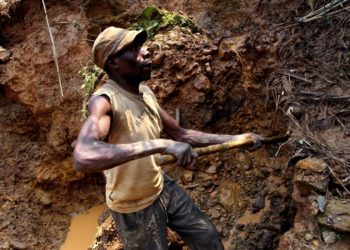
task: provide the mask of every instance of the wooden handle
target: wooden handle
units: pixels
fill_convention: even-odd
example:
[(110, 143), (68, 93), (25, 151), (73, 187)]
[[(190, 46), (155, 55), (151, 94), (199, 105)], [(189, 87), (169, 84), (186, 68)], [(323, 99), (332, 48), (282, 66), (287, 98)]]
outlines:
[[(194, 148), (194, 150), (198, 155), (199, 156), (211, 154), (219, 152), (228, 151), (226, 150), (247, 146), (255, 144), (251, 136), (243, 136), (237, 140), (233, 141), (229, 141), (221, 144), (212, 145), (205, 147), (198, 148)], [(261, 143), (264, 144), (269, 144), (283, 142), (287, 140), (291, 136), (287, 133), (286, 135), (280, 136), (269, 137), (261, 139)], [(156, 163), (160, 166), (176, 162), (176, 157), (172, 155), (164, 155), (160, 156), (155, 156)]]

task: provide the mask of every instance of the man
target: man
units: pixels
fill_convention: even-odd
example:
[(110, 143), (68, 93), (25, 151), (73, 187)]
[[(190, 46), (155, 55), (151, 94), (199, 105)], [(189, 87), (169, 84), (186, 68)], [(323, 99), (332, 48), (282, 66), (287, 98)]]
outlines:
[[(150, 79), (152, 65), (149, 52), (141, 46), (147, 38), (147, 33), (143, 31), (130, 31), (114, 27), (109, 27), (99, 34), (93, 46), (92, 52), (94, 63), (106, 71), (109, 76), (109, 81), (96, 91), (89, 101), (89, 115), (80, 132), (74, 152), (74, 165), (76, 170), (90, 172), (103, 170), (106, 178), (106, 202), (115, 221), (117, 230), (124, 244), (124, 249), (167, 249), (166, 227), (168, 226), (179, 234), (191, 249), (224, 249), (213, 223), (197, 207), (187, 194), (156, 165), (153, 154), (170, 154), (176, 156), (177, 164), (193, 168), (197, 155), (191, 148), (221, 143), (246, 137), (250, 137), (258, 142), (260, 137), (251, 133), (235, 136), (210, 134), (182, 128), (158, 104), (156, 98), (151, 90), (140, 82)], [(160, 134), (162, 130), (175, 140), (160, 139)]]

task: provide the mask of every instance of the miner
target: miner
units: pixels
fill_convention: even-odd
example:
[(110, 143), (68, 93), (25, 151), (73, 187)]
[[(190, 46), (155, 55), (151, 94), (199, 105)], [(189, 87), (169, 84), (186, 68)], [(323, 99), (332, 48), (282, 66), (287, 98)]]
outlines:
[[(165, 110), (160, 107), (154, 94), (143, 82), (150, 79), (152, 67), (152, 62), (149, 51), (142, 47), (147, 38), (147, 31), (131, 31), (114, 27), (109, 27), (99, 34), (93, 45), (92, 54), (94, 63), (108, 74), (109, 80), (96, 91), (90, 99), (88, 105), (89, 115), (80, 131), (74, 151), (74, 165), (76, 170), (87, 172), (103, 171), (106, 179), (105, 192), (107, 205), (116, 224), (117, 231), (123, 242), (125, 249), (143, 249), (148, 250), (167, 249), (167, 226), (179, 234), (190, 248), (207, 250), (224, 249), (216, 228), (208, 217), (199, 209), (185, 191), (179, 187), (177, 183), (165, 174), (155, 161), (154, 154), (168, 154), (176, 157), (178, 165), (193, 169), (197, 155), (191, 147), (200, 147), (235, 140), (244, 137), (249, 137), (258, 143), (261, 137), (252, 133), (248, 133), (241, 135), (221, 135), (205, 133), (180, 127), (177, 123)], [(160, 139), (162, 130), (169, 135), (170, 139)]]

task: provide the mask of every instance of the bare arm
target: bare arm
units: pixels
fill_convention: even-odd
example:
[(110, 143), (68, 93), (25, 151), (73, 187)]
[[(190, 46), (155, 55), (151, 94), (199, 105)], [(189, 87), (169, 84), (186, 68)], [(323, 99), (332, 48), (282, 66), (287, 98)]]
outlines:
[[(90, 172), (99, 171), (111, 168), (129, 161), (150, 155), (156, 153), (162, 153), (164, 152), (176, 155), (169, 147), (174, 147), (175, 142), (169, 140), (161, 139), (146, 141), (142, 141), (134, 143), (113, 145), (105, 142), (107, 138), (111, 124), (111, 106), (107, 97), (101, 96), (94, 96), (89, 102), (89, 112), (90, 114), (80, 131), (74, 151), (74, 168), (79, 171)], [(179, 147), (186, 151), (184, 143), (176, 146)]]
[(210, 145), (223, 143), (227, 141), (231, 141), (240, 140), (244, 138), (250, 137), (259, 144), (260, 136), (252, 133), (247, 133), (239, 135), (223, 135), (206, 133), (194, 130), (189, 129), (185, 129), (179, 126), (173, 117), (172, 117), (164, 110), (160, 108), (160, 114), (164, 128), (164, 131), (169, 135), (175, 140), (188, 143), (194, 147), (201, 147)]

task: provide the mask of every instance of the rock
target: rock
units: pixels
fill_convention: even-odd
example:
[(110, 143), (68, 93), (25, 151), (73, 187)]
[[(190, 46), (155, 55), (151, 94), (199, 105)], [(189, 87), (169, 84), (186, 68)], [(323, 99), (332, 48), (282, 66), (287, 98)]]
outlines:
[(46, 205), (48, 205), (52, 203), (51, 196), (49, 193), (41, 189), (36, 189), (35, 192), (35, 194), (41, 204)]
[(258, 196), (252, 204), (252, 208), (251, 209), (252, 213), (256, 213), (257, 212), (261, 209), (264, 208), (265, 204), (265, 197), (260, 195), (261, 196)]
[(153, 58), (152, 63), (155, 66), (159, 66), (163, 63), (165, 56), (166, 55), (162, 52), (158, 52), (160, 53), (156, 53)]
[(300, 169), (307, 170), (309, 170), (320, 173), (326, 170), (327, 166), (328, 166), (326, 162), (324, 160), (316, 158), (308, 158), (301, 160), (296, 163), (296, 167)]
[(288, 115), (289, 114), (292, 114), (296, 119), (300, 119), (303, 115), (305, 112), (304, 108), (302, 107), (300, 103), (296, 102), (292, 102), (294, 103), (291, 103), (287, 110)]
[(320, 242), (317, 240), (315, 239), (310, 242), (315, 246), (318, 247), (320, 246)]
[(193, 171), (185, 169), (183, 169), (181, 173), (181, 180), (185, 183), (187, 183), (192, 182), (193, 178)]
[(350, 231), (350, 200), (348, 199), (340, 199), (338, 200), (329, 200), (325, 208), (325, 211), (317, 216), (317, 220), (320, 224), (325, 226), (335, 231), (340, 232), (344, 232), (349, 233)]
[(27, 245), (26, 244), (16, 240), (11, 240), (10, 245), (15, 249), (27, 249)]
[(327, 204), (327, 200), (326, 200), (325, 196), (319, 195), (317, 197), (318, 208), (320, 212), (324, 212), (326, 204)]
[(1, 242), (0, 245), (0, 249), (10, 249), (10, 247), (11, 247), (9, 242), (7, 241), (3, 241), (5, 242)]
[(210, 81), (205, 75), (201, 74), (199, 75), (198, 75), (194, 81), (194, 84), (193, 84), (196, 89), (200, 91), (203, 90), (210, 90), (211, 86), (212, 85)]
[(241, 166), (246, 170), (247, 170), (251, 169), (252, 163), (251, 159), (247, 154), (241, 153), (237, 153), (236, 156), (237, 161), (238, 161), (240, 166)]
[(205, 55), (210, 55), (212, 53), (212, 49), (203, 49), (202, 53)]
[(322, 231), (322, 236), (324, 240), (325, 243), (328, 244), (333, 244), (336, 240), (336, 236), (335, 232), (331, 231), (324, 231), (323, 233)]
[(208, 74), (212, 73), (212, 69), (209, 62), (208, 62), (206, 63), (205, 64), (205, 70)]
[(7, 227), (7, 226), (11, 224), (11, 221), (9, 220), (4, 221), (1, 225), (1, 229), (3, 229)]
[(11, 52), (8, 50), (7, 50), (1, 46), (0, 47), (0, 62), (3, 63), (4, 63), (10, 60)]
[(217, 219), (221, 216), (220, 211), (219, 211), (215, 209), (211, 212), (211, 218), (216, 219)]
[(307, 241), (311, 241), (314, 237), (311, 233), (307, 233), (304, 235), (304, 239)]
[(325, 193), (328, 187), (329, 182), (330, 180), (328, 174), (320, 173), (315, 172), (315, 173), (311, 175), (307, 175), (304, 170), (300, 170), (295, 173), (293, 181), (298, 187), (300, 191), (303, 195), (307, 195), (311, 193), (312, 190), (315, 190), (316, 192)]
[(220, 44), (218, 51), (218, 56), (220, 60), (225, 61), (229, 60), (230, 59), (234, 56), (234, 53), (231, 48), (232, 44), (232, 42), (228, 40), (223, 40)]
[(225, 209), (228, 213), (232, 213), (235, 209), (239, 207), (241, 200), (240, 193), (241, 189), (240, 184), (236, 183), (225, 182), (220, 185), (219, 190), (219, 201), (220, 203)]
[(213, 174), (217, 173), (217, 171), (218, 165), (212, 165), (208, 167), (205, 171), (205, 172), (209, 174)]

